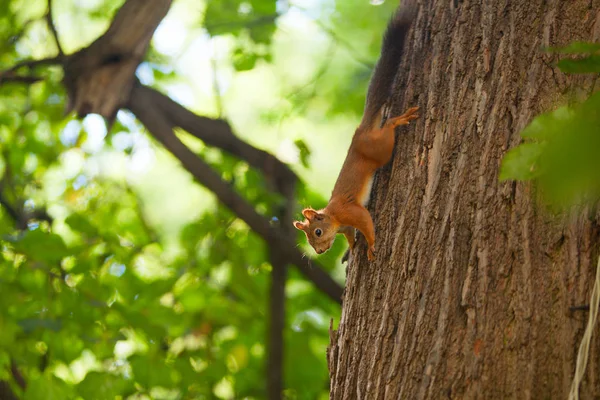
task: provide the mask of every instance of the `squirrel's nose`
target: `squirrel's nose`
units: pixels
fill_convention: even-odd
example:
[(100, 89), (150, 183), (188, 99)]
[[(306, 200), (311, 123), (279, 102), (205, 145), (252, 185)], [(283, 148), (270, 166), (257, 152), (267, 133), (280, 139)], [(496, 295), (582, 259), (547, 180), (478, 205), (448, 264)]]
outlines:
[(315, 251), (319, 254), (323, 253), (323, 250), (319, 249), (318, 249)]

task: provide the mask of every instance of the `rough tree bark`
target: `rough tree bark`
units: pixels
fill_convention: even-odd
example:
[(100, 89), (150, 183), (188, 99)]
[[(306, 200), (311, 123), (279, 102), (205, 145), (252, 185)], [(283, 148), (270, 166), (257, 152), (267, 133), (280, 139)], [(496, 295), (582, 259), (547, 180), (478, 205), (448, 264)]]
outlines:
[[(495, 398), (567, 399), (579, 343), (587, 320), (587, 311), (574, 311), (569, 308), (588, 303), (598, 252), (598, 215), (593, 210), (571, 215), (551, 216), (537, 201), (532, 185), (498, 182), (499, 164), (506, 151), (520, 141), (519, 131), (539, 112), (550, 108), (573, 94), (586, 95), (599, 86), (592, 76), (568, 77), (553, 67), (554, 56), (541, 51), (544, 46), (564, 45), (575, 40), (600, 41), (600, 2), (596, 0), (495, 0), (473, 1), (421, 0), (400, 70), (394, 102), (396, 114), (414, 104), (422, 107), (422, 119), (400, 132), (393, 161), (378, 174), (370, 207), (376, 221), (377, 261), (368, 264), (363, 242), (349, 262), (342, 317), (338, 331), (332, 331), (328, 354), (332, 399)], [(600, 398), (600, 332), (596, 327), (586, 377), (580, 391), (581, 399)]]
[[(92, 113), (103, 115), (110, 127), (120, 109), (128, 108), (145, 127), (149, 133), (180, 161), (182, 165), (201, 184), (214, 193), (218, 200), (233, 212), (267, 243), (273, 268), (270, 296), (270, 318), (267, 375), (268, 394), (270, 399), (281, 399), (283, 386), (283, 330), (285, 326), (285, 283), (288, 265), (295, 265), (304, 276), (333, 301), (341, 303), (342, 289), (321, 267), (298, 250), (294, 241), (293, 217), (295, 188), (298, 178), (290, 168), (274, 156), (239, 139), (226, 121), (199, 116), (157, 91), (141, 84), (135, 76), (135, 71), (143, 59), (155, 30), (170, 8), (173, 0), (127, 0), (116, 14), (108, 30), (91, 44), (73, 54), (65, 54), (60, 44), (58, 32), (52, 20), (52, 0), (47, 0), (46, 20), (58, 47), (58, 56), (46, 59), (26, 60), (0, 72), (0, 84), (8, 82), (30, 84), (43, 79), (31, 73), (35, 68), (47, 65), (60, 65), (64, 71), (63, 82), (68, 94), (67, 113), (75, 111), (80, 118)], [(175, 128), (181, 128), (210, 146), (214, 146), (235, 156), (261, 171), (271, 190), (279, 192), (286, 199), (279, 214), (280, 225), (273, 223), (268, 216), (262, 215), (198, 155), (185, 145), (175, 133)], [(15, 221), (19, 229), (27, 226), (27, 218), (50, 219), (42, 209), (26, 214), (2, 197), (0, 181), (0, 207), (4, 208)], [(7, 381), (0, 381), (0, 399), (16, 397)], [(14, 380), (24, 389), (26, 382), (19, 378), (16, 364), (13, 369)], [(267, 16), (265, 22), (278, 15)], [(29, 74), (19, 73), (23, 70), (29, 70)]]

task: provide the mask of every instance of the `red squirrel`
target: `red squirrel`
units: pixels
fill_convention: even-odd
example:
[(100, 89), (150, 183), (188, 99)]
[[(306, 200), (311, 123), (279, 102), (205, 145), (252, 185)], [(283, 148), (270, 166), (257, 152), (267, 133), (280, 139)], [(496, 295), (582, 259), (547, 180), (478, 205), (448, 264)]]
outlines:
[(386, 115), (399, 62), (402, 54), (404, 42), (412, 21), (412, 15), (408, 10), (398, 9), (392, 18), (383, 37), (381, 55), (376, 65), (368, 88), (365, 108), (362, 120), (355, 132), (345, 160), (332, 192), (329, 202), (325, 208), (321, 210), (306, 208), (302, 211), (305, 221), (294, 221), (294, 226), (305, 233), (308, 241), (319, 255), (331, 247), (337, 233), (344, 234), (352, 250), (355, 244), (354, 227), (364, 235), (368, 245), (367, 259), (373, 260), (375, 252), (375, 235), (373, 221), (369, 212), (365, 207), (369, 200), (374, 173), (390, 160), (395, 143), (395, 127), (407, 124), (418, 117), (418, 107), (409, 108), (402, 116), (390, 118)]

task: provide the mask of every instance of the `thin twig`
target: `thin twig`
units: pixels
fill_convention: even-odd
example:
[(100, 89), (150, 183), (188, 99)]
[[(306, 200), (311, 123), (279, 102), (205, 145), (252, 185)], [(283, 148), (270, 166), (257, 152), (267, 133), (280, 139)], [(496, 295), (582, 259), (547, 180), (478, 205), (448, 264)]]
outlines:
[(373, 69), (375, 66), (375, 64), (366, 60), (353, 48), (351, 44), (341, 37), (335, 33), (332, 29), (328, 27), (319, 20), (314, 20), (315, 23), (325, 32), (337, 43), (342, 47), (346, 49), (349, 54), (356, 62), (360, 64), (364, 67), (368, 69)]
[(123, 185), (123, 190), (127, 192), (135, 201), (135, 210), (142, 227), (149, 240), (150, 243), (158, 242), (159, 239), (156, 233), (151, 226), (150, 222), (147, 219), (144, 210), (144, 206), (142, 198), (128, 185)]
[(341, 37), (330, 28), (321, 21), (311, 16), (306, 8), (299, 6), (296, 3), (291, 5), (296, 8), (302, 12), (305, 16), (311, 20), (323, 31), (329, 36), (337, 43), (348, 51), (349, 55), (358, 63), (362, 65), (368, 69), (373, 69), (375, 65), (372, 62), (368, 61), (361, 56), (350, 43)]
[(48, 0), (47, 3), (47, 11), (45, 17), (49, 28), (55, 40), (59, 55), (60, 59), (64, 57), (64, 52), (61, 45), (56, 27), (53, 21), (52, 14), (52, 0)]
[(48, 65), (55, 65), (59, 64), (64, 60), (60, 57), (56, 56), (56, 57), (45, 58), (41, 59), (29, 60), (25, 60), (17, 63), (11, 67), (1, 72), (0, 73), (0, 78), (11, 74), (22, 68), (32, 69), (39, 66)]
[(213, 84), (213, 89), (216, 107), (217, 107), (217, 116), (219, 119), (223, 118), (223, 105), (220, 87), (219, 85), (218, 78), (217, 63), (214, 55), (211, 59), (212, 78)]
[[(325, 74), (329, 68), (334, 57), (334, 54), (336, 50), (336, 45), (332, 42), (327, 51), (325, 58), (325, 60), (311, 79), (295, 89), (290, 93), (284, 96), (281, 100), (285, 99), (288, 101), (300, 95), (307, 88), (312, 87), (311, 92), (303, 97), (300, 103), (302, 106), (302, 110), (297, 106), (292, 104), (288, 110), (284, 111), (279, 120), (278, 129), (278, 134), (281, 135), (283, 124), (287, 118), (291, 116), (296, 112), (300, 112), (306, 109), (311, 101), (316, 95), (316, 91), (317, 85), (320, 80)], [(282, 107), (280, 104), (278, 107)]]
[(27, 60), (19, 62), (4, 71), (0, 71), (0, 84), (7, 82), (13, 82), (31, 84), (42, 80), (43, 78), (31, 75), (19, 75), (15, 73), (20, 69), (25, 68), (30, 70), (38, 66), (47, 65), (59, 64), (63, 58), (60, 57), (53, 57), (49, 58), (32, 60)]

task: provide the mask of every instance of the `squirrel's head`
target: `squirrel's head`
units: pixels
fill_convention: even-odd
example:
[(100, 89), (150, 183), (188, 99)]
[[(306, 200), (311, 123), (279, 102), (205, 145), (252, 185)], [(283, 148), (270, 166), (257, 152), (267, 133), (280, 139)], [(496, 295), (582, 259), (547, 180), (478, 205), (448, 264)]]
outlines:
[(303, 216), (307, 219), (303, 222), (299, 221), (294, 221), (294, 226), (298, 229), (304, 231), (308, 241), (318, 254), (322, 254), (330, 248), (335, 238), (338, 228), (337, 224), (332, 221), (331, 217), (325, 213), (314, 210), (311, 208), (307, 208), (302, 211)]

